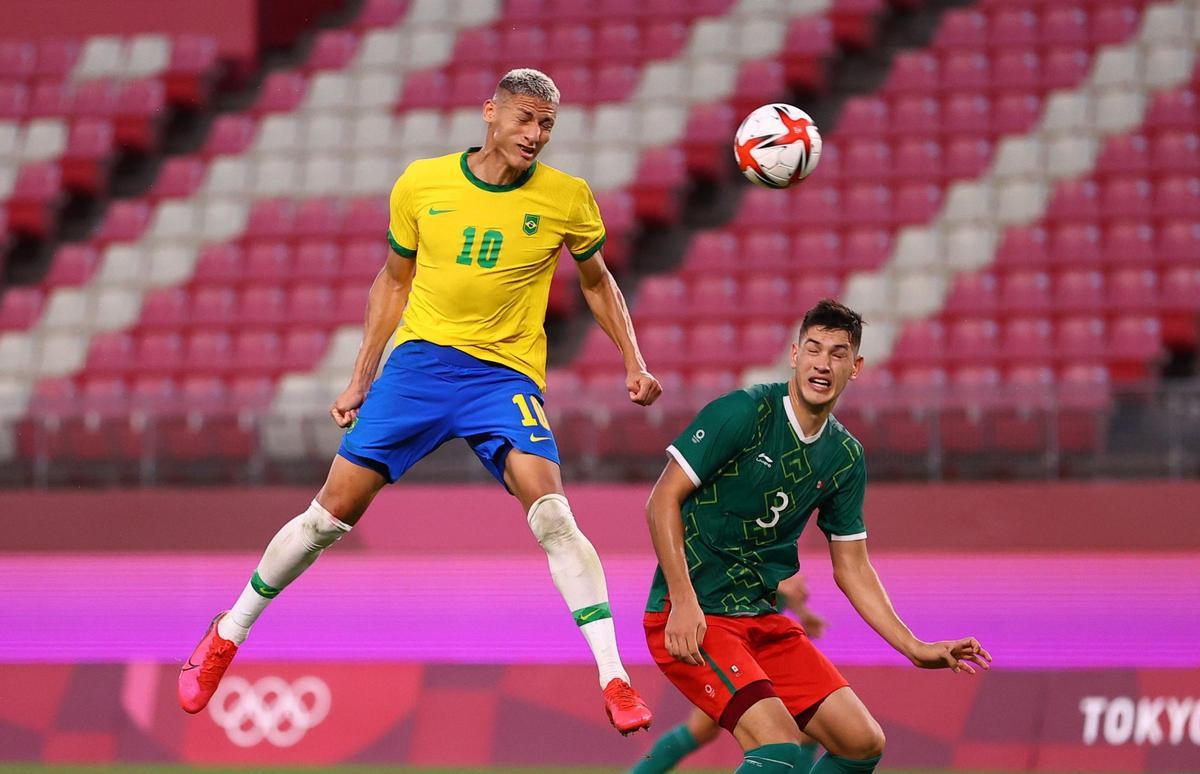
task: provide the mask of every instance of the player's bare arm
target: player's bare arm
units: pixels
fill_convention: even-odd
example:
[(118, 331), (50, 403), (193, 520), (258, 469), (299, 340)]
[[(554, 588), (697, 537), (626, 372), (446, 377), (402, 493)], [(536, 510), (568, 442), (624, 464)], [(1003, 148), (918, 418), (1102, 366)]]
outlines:
[(684, 545), (684, 534), (681, 506), (697, 487), (673, 458), (667, 464), (654, 487), (647, 504), (647, 518), (654, 548), (668, 586), (671, 605), (665, 632), (666, 647), (673, 657), (688, 664), (699, 665), (704, 663), (700, 650), (707, 626), (689, 575)]
[(337, 425), (344, 428), (352, 424), (378, 369), (384, 349), (399, 323), (406, 305), (415, 272), (415, 261), (388, 250), (388, 260), (375, 279), (369, 292), (364, 327), (364, 334), (349, 383), (330, 408), (330, 414)]
[(581, 286), (586, 302), (599, 325), (618, 347), (622, 355), (627, 375), (626, 384), (632, 402), (646, 407), (659, 398), (663, 390), (657, 379), (649, 372), (638, 347), (635, 333), (624, 297), (604, 262), (599, 251), (586, 260), (577, 262)]
[(898, 616), (870, 561), (865, 540), (829, 542), (835, 581), (863, 619), (893, 647), (918, 667), (931, 669), (944, 668), (975, 674), (974, 664), (985, 670), (990, 668), (991, 656), (974, 637), (969, 637), (951, 641), (925, 642), (917, 638)]

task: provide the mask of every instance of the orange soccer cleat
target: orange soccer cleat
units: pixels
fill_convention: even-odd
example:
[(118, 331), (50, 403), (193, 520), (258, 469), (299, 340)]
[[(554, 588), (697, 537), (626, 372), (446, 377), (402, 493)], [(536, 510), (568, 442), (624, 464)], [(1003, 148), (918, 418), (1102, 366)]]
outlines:
[(624, 736), (642, 729), (648, 729), (652, 720), (652, 713), (635, 689), (622, 679), (614, 677), (604, 689), (605, 709), (611, 724)]
[(194, 714), (203, 710), (215, 692), (219, 683), (237, 651), (237, 645), (219, 636), (217, 632), (218, 621), (229, 612), (225, 611), (216, 616), (184, 666), (180, 670), (177, 687), (180, 705), (186, 712)]

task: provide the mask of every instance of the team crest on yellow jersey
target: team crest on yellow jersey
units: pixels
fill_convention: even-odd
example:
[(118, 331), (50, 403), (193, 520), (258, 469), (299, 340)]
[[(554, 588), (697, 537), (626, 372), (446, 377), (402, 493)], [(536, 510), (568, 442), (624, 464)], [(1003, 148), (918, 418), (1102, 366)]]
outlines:
[(540, 223), (540, 215), (527, 213), (524, 217), (523, 222), (523, 230), (525, 234), (531, 236), (537, 233)]

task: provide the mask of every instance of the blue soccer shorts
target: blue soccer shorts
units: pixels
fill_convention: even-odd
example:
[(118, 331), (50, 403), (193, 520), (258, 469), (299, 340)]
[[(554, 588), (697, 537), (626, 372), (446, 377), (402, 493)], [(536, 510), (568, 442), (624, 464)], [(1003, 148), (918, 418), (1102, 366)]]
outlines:
[(465, 438), (484, 466), (503, 485), (506, 456), (513, 448), (560, 463), (557, 446), (544, 413), (544, 398), (531, 378), (503, 365), (483, 361), (459, 350), (422, 341), (409, 341), (394, 349), (378, 379), (372, 384), (354, 423), (344, 435), (337, 454), (358, 465), (378, 471), (390, 483), (399, 479), (412, 466), (451, 438)]

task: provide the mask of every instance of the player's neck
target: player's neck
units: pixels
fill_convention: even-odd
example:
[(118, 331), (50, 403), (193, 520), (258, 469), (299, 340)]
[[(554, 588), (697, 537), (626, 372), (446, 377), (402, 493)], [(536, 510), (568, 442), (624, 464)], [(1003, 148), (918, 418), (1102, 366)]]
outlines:
[(802, 398), (794, 377), (788, 380), (788, 399), (791, 405), (797, 422), (805, 438), (811, 438), (822, 429), (833, 410), (834, 400), (819, 407), (812, 406)]
[(467, 165), (473, 175), (480, 180), (491, 185), (503, 186), (510, 185), (515, 182), (523, 175), (525, 171), (511, 166), (505, 162), (501, 153), (493, 147), (486, 146), (467, 156)]

